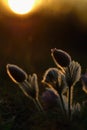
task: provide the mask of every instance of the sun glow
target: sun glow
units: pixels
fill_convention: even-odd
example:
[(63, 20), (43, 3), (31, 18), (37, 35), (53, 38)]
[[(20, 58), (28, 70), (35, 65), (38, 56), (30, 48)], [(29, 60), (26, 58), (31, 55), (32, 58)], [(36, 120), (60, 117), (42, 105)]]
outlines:
[(34, 7), (35, 5), (35, 1), (37, 0), (8, 0), (8, 4), (10, 8), (14, 13), (22, 15), (25, 14), (29, 13)]

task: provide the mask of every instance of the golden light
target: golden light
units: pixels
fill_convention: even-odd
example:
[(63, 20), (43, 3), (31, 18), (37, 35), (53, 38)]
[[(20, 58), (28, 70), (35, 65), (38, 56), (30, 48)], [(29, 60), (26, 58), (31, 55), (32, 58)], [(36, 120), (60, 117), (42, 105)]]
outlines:
[(13, 12), (17, 14), (24, 15), (22, 14), (26, 14), (31, 11), (34, 7), (36, 2), (35, 1), (37, 0), (8, 0), (8, 5)]

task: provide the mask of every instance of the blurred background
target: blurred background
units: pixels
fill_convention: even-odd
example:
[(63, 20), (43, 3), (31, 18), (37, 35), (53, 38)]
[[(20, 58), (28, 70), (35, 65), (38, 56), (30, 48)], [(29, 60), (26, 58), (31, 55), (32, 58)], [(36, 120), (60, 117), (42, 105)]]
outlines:
[(86, 48), (87, 36), (87, 1), (85, 0), (70, 0), (72, 1), (66, 0), (45, 0), (39, 0), (39, 4), (38, 1), (35, 9), (34, 9), (26, 15), (18, 15), (12, 12), (6, 4), (6, 0), (1, 0), (0, 3), (0, 60), (0, 69), (8, 63), (13, 63), (18, 65), (24, 68), (24, 69), (28, 70), (29, 74), (31, 72), (37, 72), (39, 73), (50, 66), (54, 65), (50, 55), (50, 49), (55, 47), (59, 49), (62, 49), (68, 52), (72, 57), (72, 59), (78, 60), (81, 64), (81, 65), (86, 67), (87, 66), (86, 57), (87, 51), (86, 53), (87, 47)]
[[(6, 0), (0, 0), (0, 96), (1, 100), (0, 102), (3, 100), (5, 104), (5, 112), (11, 108), (13, 113), (14, 112), (13, 107), (11, 107), (9, 108), (9, 104), (13, 102), (13, 105), (16, 104), (15, 107), (20, 108), (21, 104), (23, 103), (17, 100), (21, 99), (17, 90), (19, 88), (12, 87), (10, 86), (14, 86), (11, 82), (9, 78), (6, 74), (6, 64), (10, 63), (11, 64), (15, 64), (19, 66), (25, 70), (28, 74), (32, 74), (33, 72), (37, 73), (40, 80), (41, 80), (45, 70), (50, 67), (56, 66), (52, 60), (50, 53), (51, 48), (55, 48), (62, 49), (70, 54), (72, 58), (73, 59), (77, 61), (81, 64), (83, 73), (86, 70), (87, 66), (87, 12), (87, 0), (35, 0), (37, 1), (35, 7), (26, 15), (18, 15), (14, 13), (10, 10)], [(3, 116), (0, 117), (1, 118), (3, 118)], [(13, 100), (14, 98), (14, 103)]]

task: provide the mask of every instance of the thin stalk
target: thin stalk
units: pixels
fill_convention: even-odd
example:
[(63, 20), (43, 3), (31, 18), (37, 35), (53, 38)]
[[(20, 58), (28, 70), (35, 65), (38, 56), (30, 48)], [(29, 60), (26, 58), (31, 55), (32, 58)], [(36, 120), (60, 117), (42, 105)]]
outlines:
[(71, 107), (72, 109), (73, 99), (73, 94), (74, 86), (71, 86)]
[(24, 81), (23, 83), (19, 84), (21, 83), (18, 84), (21, 89), (26, 96), (30, 98), (32, 98), (31, 95), (32, 91), (32, 87), (31, 89), (27, 83), (26, 85)]
[(30, 90), (27, 85), (26, 87), (22, 82), (22, 84), (18, 84), (18, 85), (24, 94), (28, 97), (29, 95), (28, 93)]
[(71, 115), (71, 87), (69, 87), (69, 91), (68, 98), (68, 109), (69, 119), (70, 121)]
[(44, 113), (43, 107), (42, 106), (38, 99), (33, 99), (33, 101), (37, 108), (39, 112), (43, 112)]
[[(71, 108), (72, 100), (72, 96), (71, 92), (72, 82), (70, 83), (68, 89), (69, 87), (68, 92), (68, 111), (69, 121), (71, 118)], [(72, 79), (71, 74), (70, 67), (68, 66), (69, 75), (70, 77), (70, 81)]]
[(32, 89), (31, 86), (31, 85), (26, 79), (24, 82), (25, 86), (26, 85), (31, 89)]
[(62, 94), (59, 94), (61, 102), (63, 112), (65, 116), (66, 118), (67, 116), (67, 115), (64, 102), (63, 99)]

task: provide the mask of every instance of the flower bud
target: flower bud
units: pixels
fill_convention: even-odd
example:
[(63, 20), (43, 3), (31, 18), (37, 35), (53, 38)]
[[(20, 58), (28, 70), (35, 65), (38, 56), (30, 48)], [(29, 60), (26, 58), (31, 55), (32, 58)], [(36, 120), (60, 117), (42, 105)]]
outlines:
[(42, 83), (46, 84), (48, 87), (49, 88), (54, 89), (59, 93), (61, 93), (65, 90), (66, 86), (65, 76), (61, 71), (56, 68), (50, 68), (48, 69), (47, 69), (43, 77)]
[(7, 68), (7, 73), (9, 76), (13, 81), (13, 82), (17, 83), (21, 83), (25, 80), (27, 79), (27, 75), (25, 71), (17, 66), (18, 65), (8, 64), (7, 63), (6, 70)]
[(62, 50), (54, 48), (55, 49), (51, 49), (51, 54), (53, 59), (57, 66), (61, 65), (59, 66), (64, 67), (70, 66), (69, 65), (71, 61), (71, 56), (66, 52)]
[(58, 69), (56, 68), (50, 68), (48, 69), (47, 69), (43, 77), (43, 78), (42, 82), (52, 83), (56, 83), (58, 79), (59, 73)]
[[(60, 99), (58, 94), (57, 94), (55, 90), (55, 92), (50, 89), (48, 89), (44, 92), (43, 92), (42, 96), (42, 100), (45, 108), (47, 109), (48, 108), (53, 108), (58, 105), (60, 106)], [(57, 104), (58, 102), (59, 104)]]
[(78, 62), (74, 61), (71, 61), (71, 65), (70, 63), (69, 68), (70, 69), (66, 68), (66, 75), (65, 73), (66, 77), (66, 79), (67, 85), (70, 86), (68, 87), (73, 86), (80, 80), (81, 76), (81, 66)]

